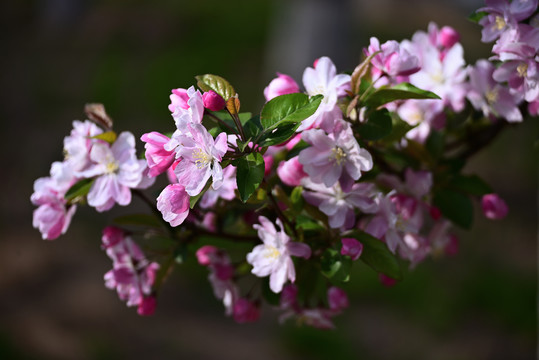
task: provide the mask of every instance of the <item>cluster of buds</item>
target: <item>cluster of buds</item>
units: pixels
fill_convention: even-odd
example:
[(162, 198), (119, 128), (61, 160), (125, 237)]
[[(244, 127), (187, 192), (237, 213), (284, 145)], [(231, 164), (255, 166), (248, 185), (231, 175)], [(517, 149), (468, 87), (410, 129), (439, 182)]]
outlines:
[[(471, 228), (474, 202), (479, 203), (487, 219), (501, 219), (507, 215), (507, 205), (480, 176), (461, 173), (467, 160), (494, 139), (507, 123), (523, 121), (520, 105), (527, 101), (532, 109), (537, 102), (536, 69), (537, 47), (534, 20), (538, 1), (510, 2), (492, 0), (481, 10), (484, 41), (497, 40), (492, 60), (479, 60), (475, 66), (466, 66), (457, 30), (430, 24), (427, 32), (417, 31), (410, 40), (381, 42), (373, 37), (364, 52), (365, 58), (350, 74), (339, 73), (329, 57), (321, 57), (303, 71), (302, 88), (292, 77), (279, 73), (262, 92), (267, 100), (259, 115), (240, 111), (239, 95), (227, 80), (212, 74), (197, 76), (197, 87), (172, 89), (169, 107), (174, 126), (162, 133), (151, 129), (140, 137), (145, 146), (144, 161), (136, 158), (135, 137), (126, 131), (117, 135), (112, 129), (112, 122), (102, 108), (91, 106), (86, 122), (75, 121), (71, 134), (64, 139), (65, 160), (52, 165), (50, 177), (37, 179), (31, 201), (38, 206), (34, 213), (34, 225), (46, 239), (55, 239), (66, 231), (77, 206), (86, 203), (102, 213), (116, 205), (129, 205), (133, 193), (150, 205), (152, 215), (117, 218), (115, 224), (138, 224), (137, 230), (114, 226), (104, 229), (103, 245), (114, 266), (105, 276), (106, 286), (117, 290), (118, 296), (142, 315), (153, 314), (159, 289), (171, 270), (191, 256), (209, 270), (209, 280), (216, 298), (223, 302), (226, 315), (241, 323), (257, 321), (266, 302), (282, 313), (281, 320), (293, 318), (302, 323), (325, 329), (333, 328), (333, 318), (350, 305), (344, 289), (354, 263), (361, 261), (378, 273), (382, 284), (390, 286), (403, 279), (403, 265), (412, 269), (427, 258), (455, 254), (459, 246), (453, 227)], [(140, 190), (149, 187), (162, 174), (168, 181), (154, 200)], [(144, 252), (155, 253), (156, 262), (150, 262), (135, 241), (139, 237), (146, 239)], [(497, 70), (491, 61), (503, 62)]]

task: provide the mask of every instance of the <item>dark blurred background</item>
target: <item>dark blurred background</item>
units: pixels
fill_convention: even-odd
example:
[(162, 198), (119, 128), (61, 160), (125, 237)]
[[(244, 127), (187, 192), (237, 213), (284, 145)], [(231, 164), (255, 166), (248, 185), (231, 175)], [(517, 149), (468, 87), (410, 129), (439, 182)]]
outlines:
[(137, 136), (152, 130), (169, 132), (173, 123), (167, 108), (171, 88), (193, 86), (197, 74), (216, 73), (231, 81), (240, 95), (243, 109), (257, 113), (263, 103), (262, 90), (278, 71), (289, 74), (301, 82), (302, 70), (322, 54), (332, 57), (339, 71), (352, 70), (371, 35), (384, 40), (410, 38), (415, 30), (426, 30), (429, 21), (452, 26), (461, 32), (467, 62), (489, 56), (490, 45), (480, 43), (480, 28), (465, 19), (473, 10), (483, 5), (481, 1), (383, 0), (294, 0), (186, 1), (10, 0), (0, 3), (1, 34), (1, 96), (3, 188), (0, 247), (0, 359), (215, 359), (533, 359), (536, 353), (537, 174), (539, 161), (533, 145), (539, 134), (538, 119), (530, 119), (502, 134), (495, 144), (476, 156), (466, 170), (484, 177), (509, 204), (510, 216), (499, 222), (487, 222), (477, 210), (475, 226), (471, 232), (459, 232), (461, 243), (459, 255), (423, 262), (394, 288), (384, 288), (370, 269), (356, 264), (351, 281), (343, 287), (350, 292), (351, 308), (336, 319), (337, 331), (321, 331), (289, 324), (280, 327), (273, 310), (265, 307), (260, 323), (240, 325), (223, 316), (223, 309), (206, 280), (207, 272), (192, 263), (177, 267), (160, 295), (156, 315), (143, 319), (103, 285), (103, 274), (111, 268), (111, 263), (100, 247), (101, 229), (125, 208), (98, 215), (90, 208), (79, 209), (67, 234), (54, 241), (45, 242), (31, 224), (33, 208), (29, 200), (35, 178), (47, 176), (51, 163), (62, 158), (62, 138), (70, 132), (72, 119), (85, 119), (82, 110), (86, 102), (103, 102), (115, 121), (115, 130), (130, 130)]

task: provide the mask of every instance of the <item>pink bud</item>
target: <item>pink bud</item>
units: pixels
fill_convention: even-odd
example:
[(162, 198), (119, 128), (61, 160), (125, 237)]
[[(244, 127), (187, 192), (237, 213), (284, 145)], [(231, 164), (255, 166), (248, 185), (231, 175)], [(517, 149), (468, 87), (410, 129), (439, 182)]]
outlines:
[(508, 208), (504, 200), (500, 198), (497, 194), (485, 194), (482, 199), (482, 207), (484, 215), (489, 219), (494, 220), (502, 219), (506, 216), (508, 212)]
[(124, 231), (116, 227), (112, 226), (107, 226), (103, 231), (102, 241), (105, 248), (111, 247), (117, 244), (124, 239), (125, 236)]
[(382, 284), (387, 287), (391, 287), (395, 285), (397, 282), (397, 280), (390, 277), (382, 273), (379, 273), (379, 279)]
[(274, 163), (274, 157), (270, 155), (264, 155), (263, 157), (265, 166), (265, 170), (264, 175), (267, 176), (270, 174)]
[(137, 313), (142, 316), (149, 316), (154, 314), (156, 306), (156, 298), (153, 296), (148, 296), (143, 298), (141, 302), (139, 304), (137, 309)]
[(239, 298), (235, 303), (233, 309), (233, 316), (235, 321), (239, 323), (244, 323), (257, 321), (260, 316), (260, 312), (258, 308), (255, 304), (244, 298)]
[(458, 237), (454, 235), (449, 235), (449, 239), (445, 247), (445, 253), (448, 255), (452, 256), (457, 254), (459, 249), (459, 244)]
[(435, 206), (431, 206), (429, 210), (430, 215), (433, 220), (439, 220), (441, 217), (441, 211)]
[(196, 256), (198, 261), (200, 265), (207, 266), (211, 264), (212, 257), (216, 254), (218, 250), (215, 246), (207, 245), (200, 247), (196, 252)]
[(299, 87), (297, 83), (289, 76), (281, 73), (277, 73), (278, 77), (272, 80), (268, 86), (264, 90), (264, 95), (267, 102), (274, 98), (281, 95), (295, 93), (299, 93)]
[(346, 293), (343, 289), (333, 286), (328, 289), (328, 301), (330, 309), (336, 311), (340, 311), (346, 309), (349, 305), (349, 301)]
[(216, 275), (220, 280), (225, 281), (232, 278), (235, 270), (233, 266), (229, 264), (225, 264), (217, 263), (213, 265), (213, 269)]
[(224, 99), (218, 94), (215, 91), (211, 90), (209, 91), (204, 93), (202, 97), (203, 97), (203, 101), (204, 107), (212, 111), (218, 111), (222, 110), (225, 106), (226, 104)]
[(288, 284), (283, 287), (280, 298), (280, 306), (283, 308), (290, 308), (296, 305), (297, 301), (298, 290), (296, 286), (292, 284)]
[(279, 177), (283, 183), (289, 186), (296, 186), (300, 185), (302, 179), (308, 175), (303, 171), (303, 166), (298, 160), (298, 155), (286, 161), (280, 162), (277, 171)]
[(341, 241), (342, 242), (341, 255), (347, 255), (351, 257), (354, 261), (358, 259), (359, 258), (361, 254), (363, 249), (363, 245), (357, 240), (353, 238), (342, 238)]
[(438, 36), (438, 40), (439, 44), (440, 44), (447, 49), (449, 49), (450, 48), (460, 40), (460, 36), (458, 32), (454, 29), (453, 28), (448, 26), (444, 26), (439, 32)]

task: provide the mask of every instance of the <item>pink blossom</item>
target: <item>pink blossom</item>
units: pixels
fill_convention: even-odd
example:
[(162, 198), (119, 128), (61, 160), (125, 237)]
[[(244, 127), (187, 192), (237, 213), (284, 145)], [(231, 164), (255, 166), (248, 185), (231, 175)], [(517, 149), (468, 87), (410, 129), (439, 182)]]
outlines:
[(163, 173), (171, 166), (175, 159), (175, 155), (174, 151), (168, 151), (164, 149), (164, 145), (170, 141), (170, 138), (157, 132), (151, 132), (142, 135), (141, 140), (146, 143), (145, 146), (145, 156), (149, 169), (149, 176), (154, 177)]
[(276, 222), (281, 230), (277, 231), (274, 225), (266, 218), (260, 215), (259, 219), (260, 225), (256, 223), (253, 227), (258, 231), (258, 235), (264, 244), (256, 246), (251, 252), (247, 254), (247, 262), (253, 266), (252, 273), (260, 277), (270, 276), (270, 289), (276, 293), (280, 293), (287, 279), (294, 283), (295, 279), (295, 271), (291, 256), (297, 256), (305, 258), (309, 258), (311, 254), (310, 248), (307, 244), (290, 241), (290, 237), (284, 232), (283, 225), (278, 218)]
[(495, 82), (492, 76), (495, 70), (491, 62), (484, 60), (479, 60), (474, 67), (469, 67), (468, 70), (470, 79), (469, 86), (469, 90), (467, 96), (474, 108), (483, 112), (484, 116), (499, 117), (505, 118), (508, 122), (518, 122), (523, 120), (522, 115), (518, 107), (518, 99), (510, 93), (509, 89)]
[(460, 34), (453, 28), (449, 26), (443, 26), (440, 30), (437, 37), (437, 42), (443, 47), (448, 49), (460, 41)]
[(449, 106), (456, 111), (460, 111), (464, 108), (466, 91), (465, 84), (466, 77), (465, 64), (463, 53), (463, 49), (460, 43), (454, 44), (451, 48), (446, 50), (438, 48), (436, 44), (433, 44), (426, 32), (418, 31), (413, 36), (412, 41), (403, 41), (400, 45), (410, 53), (415, 54), (420, 60), (421, 70), (409, 76), (409, 82), (418, 87), (425, 90), (429, 90), (440, 96), (444, 104)]
[(328, 134), (320, 129), (313, 129), (305, 131), (302, 136), (303, 140), (312, 146), (301, 151), (299, 155), (299, 162), (303, 165), (303, 169), (314, 183), (322, 183), (327, 187), (332, 187), (338, 180), (344, 192), (350, 190), (355, 180), (358, 180), (361, 176), (361, 172), (372, 169), (373, 163), (370, 153), (366, 150), (361, 148), (355, 138), (349, 123), (341, 121), (335, 127), (335, 132)]
[[(201, 123), (204, 111), (204, 101), (201, 93), (192, 86), (186, 90), (181, 89), (181, 100), (178, 100), (178, 105), (174, 107), (172, 115), (175, 121), (177, 129), (176, 133), (185, 134), (187, 124), (193, 124), (191, 123), (199, 124)], [(165, 147), (166, 151), (171, 149)]]
[(485, 216), (489, 219), (494, 220), (498, 220), (504, 218), (508, 212), (508, 208), (504, 200), (496, 194), (487, 194), (482, 197), (482, 209)]
[(386, 75), (393, 78), (399, 76), (408, 76), (420, 70), (418, 58), (414, 55), (410, 54), (407, 50), (401, 49), (398, 42), (394, 41), (388, 41), (380, 45), (379, 40), (371, 36), (369, 48), (364, 49), (365, 56), (369, 56), (377, 52), (380, 52), (373, 57), (371, 63), (375, 72), (381, 76)]
[(212, 286), (215, 297), (223, 301), (226, 315), (231, 316), (235, 311), (235, 305), (239, 298), (239, 291), (236, 285), (233, 281), (234, 269), (226, 252), (213, 246), (207, 245), (198, 249), (196, 253), (197, 258), (200, 264), (204, 266), (208, 266), (210, 270), (210, 274), (208, 278)]
[(300, 185), (302, 179), (308, 175), (303, 171), (303, 165), (299, 161), (298, 155), (288, 160), (280, 162), (276, 172), (283, 183), (289, 186), (296, 186)]
[(174, 89), (171, 91), (172, 93), (170, 96), (171, 103), (169, 104), (168, 108), (171, 113), (175, 113), (178, 109), (182, 109), (185, 110), (189, 108), (188, 102), (189, 98), (188, 93), (187, 95), (187, 90), (182, 88), (177, 88), (179, 89)]
[(228, 165), (223, 171), (223, 179), (222, 184), (219, 188), (215, 189), (211, 188), (206, 191), (200, 200), (199, 206), (206, 209), (213, 207), (217, 202), (219, 198), (229, 201), (233, 200), (236, 196), (235, 191), (237, 189), (236, 174), (236, 169), (233, 165)]
[(34, 191), (31, 196), (31, 203), (39, 207), (33, 211), (33, 227), (40, 231), (43, 239), (50, 240), (55, 239), (66, 232), (69, 226), (71, 220), (76, 210), (76, 205), (68, 205), (64, 197), (69, 187), (75, 183), (76, 179), (70, 169), (69, 164), (65, 163), (56, 162), (51, 165), (50, 177), (45, 177), (37, 179), (34, 183)]
[(210, 177), (212, 178), (212, 188), (217, 189), (221, 186), (224, 178), (222, 169), (220, 162), (228, 149), (226, 132), (219, 134), (215, 141), (202, 124), (190, 124), (188, 127), (192, 136), (181, 135), (178, 139), (182, 145), (176, 148), (177, 157), (181, 159), (174, 171), (180, 184), (184, 186), (187, 193), (191, 196), (196, 196), (202, 191), (207, 182)]
[(343, 191), (338, 183), (331, 187), (326, 187), (325, 185), (313, 183), (309, 178), (304, 178), (302, 183), (305, 188), (303, 196), (308, 203), (318, 207), (324, 214), (328, 215), (330, 228), (338, 228), (349, 229), (355, 225), (355, 208), (359, 209), (365, 213), (373, 213), (377, 211), (377, 206), (373, 198), (375, 194), (373, 185), (368, 183), (355, 183), (349, 191)]
[(154, 312), (155, 306), (155, 299), (151, 299), (151, 291), (159, 265), (154, 262), (148, 262), (141, 250), (130, 237), (125, 234), (122, 230), (115, 227), (106, 227), (103, 232), (102, 242), (107, 254), (113, 261), (113, 269), (106, 273), (104, 277), (106, 286), (111, 289), (116, 289), (120, 300), (127, 300), (127, 306), (138, 306), (138, 312), (142, 315), (148, 315)]
[(211, 90), (209, 91), (204, 93), (202, 96), (204, 107), (212, 111), (218, 111), (222, 110), (225, 106), (226, 104), (224, 99), (218, 94), (215, 91)]
[(307, 94), (311, 96), (320, 94), (324, 96), (323, 100), (314, 114), (303, 121), (297, 131), (299, 132), (314, 127), (322, 127), (327, 130), (331, 129), (336, 118), (342, 117), (342, 113), (338, 107), (337, 102), (338, 98), (346, 95), (346, 90), (350, 89), (351, 76), (343, 74), (336, 74), (336, 68), (332, 61), (327, 57), (319, 58), (315, 68), (307, 67), (303, 74), (303, 83), (306, 90)]
[(404, 101), (398, 108), (397, 112), (400, 118), (415, 127), (406, 133), (406, 138), (424, 144), (432, 130), (442, 130), (445, 126), (445, 121), (444, 104), (442, 100), (432, 99), (423, 99), (421, 100), (412, 99)]
[(73, 121), (73, 128), (69, 136), (64, 138), (64, 143), (65, 161), (73, 171), (81, 171), (90, 164), (90, 158), (89, 156), (92, 145), (100, 140), (92, 139), (103, 132), (97, 125), (87, 119), (85, 122)]
[(295, 93), (299, 93), (299, 87), (295, 80), (289, 76), (285, 74), (277, 73), (277, 78), (273, 79), (269, 84), (264, 90), (264, 95), (267, 102), (274, 98), (281, 95)]
[(490, 42), (494, 40), (507, 30), (516, 26), (518, 21), (521, 21), (529, 17), (535, 12), (538, 3), (537, 0), (516, 1), (498, 0), (486, 0), (486, 6), (477, 10), (479, 12), (487, 12), (488, 14), (479, 21), (479, 24), (483, 26), (482, 35), (482, 42)]
[(350, 256), (353, 261), (357, 260), (361, 255), (363, 248), (363, 244), (362, 244), (357, 240), (353, 238), (342, 238), (341, 240), (342, 246), (341, 251), (341, 255), (346, 255)]
[(235, 303), (233, 309), (233, 317), (235, 321), (239, 323), (243, 323), (254, 322), (258, 320), (260, 316), (260, 311), (257, 305), (245, 298), (239, 298)]
[(345, 309), (349, 306), (349, 301), (346, 293), (343, 289), (333, 286), (328, 289), (328, 298), (329, 308), (335, 312), (339, 312)]
[(157, 199), (157, 208), (162, 214), (164, 220), (174, 227), (179, 225), (184, 222), (189, 213), (190, 205), (190, 198), (181, 184), (171, 184), (165, 187)]
[[(116, 203), (123, 206), (128, 205), (131, 201), (131, 188), (139, 188), (143, 183), (143, 173), (146, 168), (146, 161), (137, 159), (135, 151), (135, 140), (133, 135), (128, 132), (122, 132), (112, 146), (104, 143), (97, 143), (93, 145), (90, 153), (90, 157), (93, 163), (89, 168), (79, 174), (85, 178), (97, 177), (89, 192), (87, 197), (89, 205), (95, 207), (98, 212), (109, 210)], [(148, 186), (152, 183), (145, 182), (144, 185)]]

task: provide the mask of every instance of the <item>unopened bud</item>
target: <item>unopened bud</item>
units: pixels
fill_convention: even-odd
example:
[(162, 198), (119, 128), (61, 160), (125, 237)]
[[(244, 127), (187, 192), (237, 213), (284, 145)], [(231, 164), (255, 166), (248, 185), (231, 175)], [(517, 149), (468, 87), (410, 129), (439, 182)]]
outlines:
[(204, 93), (202, 97), (203, 97), (203, 101), (204, 107), (212, 111), (219, 111), (223, 109), (225, 107), (226, 103), (224, 99), (218, 94), (214, 91), (212, 90), (208, 90), (210, 91)]

